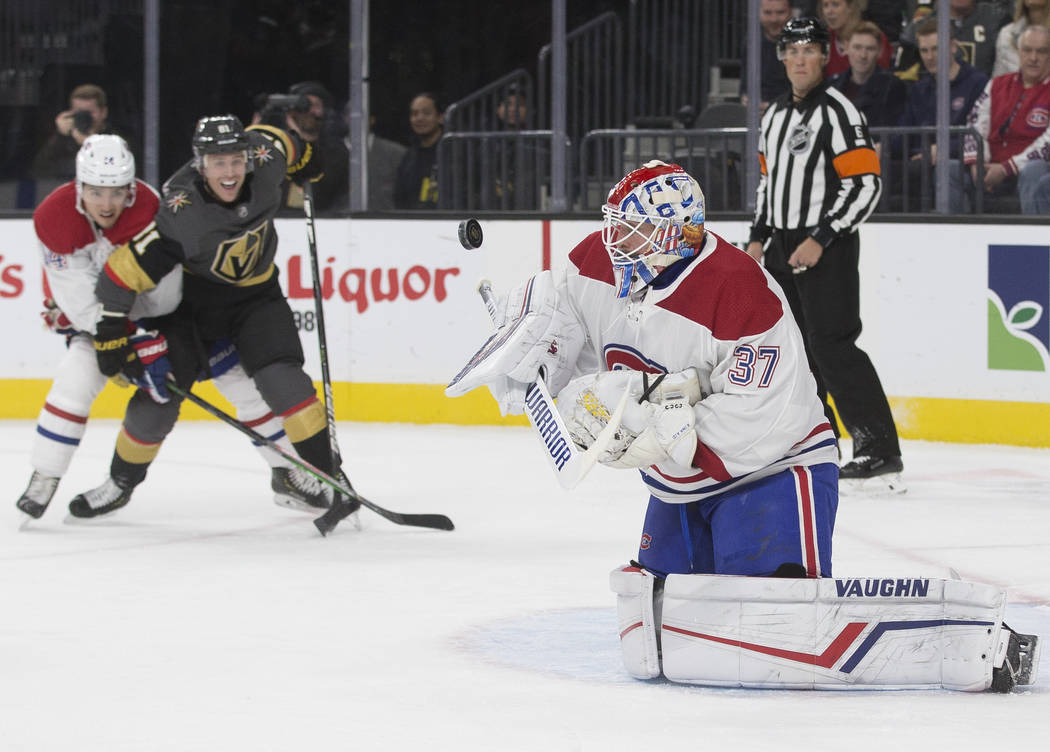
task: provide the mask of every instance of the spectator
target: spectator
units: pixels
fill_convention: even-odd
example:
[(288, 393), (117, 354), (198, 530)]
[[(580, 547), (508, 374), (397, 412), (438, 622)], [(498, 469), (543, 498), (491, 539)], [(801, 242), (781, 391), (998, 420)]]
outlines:
[(413, 98), (410, 105), (410, 126), (418, 141), (409, 147), (398, 167), (394, 197), (395, 207), (399, 209), (436, 209), (438, 202), (438, 182), (436, 157), (437, 145), (443, 134), (444, 112), (437, 95), (424, 91)]
[(1016, 0), (1012, 22), (1003, 27), (999, 32), (996, 43), (995, 59), (992, 76), (1018, 71), (1020, 65), (1017, 46), (1019, 36), (1029, 25), (1036, 24), (1050, 27), (1050, 0)]
[(862, 16), (867, 20), (874, 22), (886, 36), (891, 45), (898, 40), (908, 15), (908, 0), (869, 0), (868, 7)]
[[(985, 74), (991, 77), (996, 51), (996, 41), (999, 31), (1010, 19), (999, 5), (975, 0), (949, 0), (950, 21), (959, 50), (965, 61)], [(924, 16), (935, 17), (929, 10), (930, 3), (923, 3), (917, 10), (917, 18), (902, 34), (895, 68), (904, 80), (918, 80), (920, 63), (917, 49), (915, 27)]]
[(77, 153), (88, 136), (99, 133), (111, 133), (108, 118), (107, 98), (105, 92), (96, 84), (81, 84), (70, 93), (69, 108), (55, 116), (55, 131), (35, 157), (31, 174), (38, 178), (58, 178), (71, 179), (75, 177), (75, 162)]
[(496, 108), (496, 115), (498, 122), (498, 129), (503, 130), (522, 130), (528, 128), (528, 117), (527, 102), (525, 94), (516, 83), (508, 86), (504, 96)]
[[(964, 162), (968, 169), (955, 168), (952, 172), (952, 210), (957, 213), (971, 210), (967, 203), (978, 185), (988, 196), (997, 197), (1018, 193), (1022, 214), (1050, 214), (1050, 129), (1047, 122), (1050, 109), (1050, 28), (1032, 24), (1021, 34), (1018, 45), (1021, 70), (993, 78), (986, 86), (970, 114), (969, 123), (980, 135), (980, 144), (973, 136), (967, 136), (964, 143)], [(976, 163), (978, 147), (984, 152), (984, 176), (978, 176)]]
[[(522, 134), (512, 138), (500, 139), (494, 142), (498, 150), (493, 156), (492, 168), (495, 172), (491, 199), (496, 205), (488, 207), (481, 203), (481, 208), (497, 208), (507, 210), (537, 210), (541, 208), (540, 186), (550, 161), (550, 152), (546, 138), (540, 140)], [(499, 130), (508, 133), (527, 129), (530, 119), (525, 92), (516, 84), (512, 84), (506, 91), (495, 111)], [(484, 190), (478, 200), (486, 200)]]
[[(350, 153), (343, 142), (343, 134), (340, 121), (335, 115), (334, 100), (330, 91), (317, 81), (303, 81), (292, 86), (288, 91), (294, 97), (306, 97), (310, 105), (308, 109), (290, 109), (281, 127), (296, 131), (303, 140), (314, 145), (324, 165), (324, 174), (318, 182), (312, 184), (314, 196), (314, 209), (319, 212), (345, 210), (349, 204), (339, 202), (348, 192), (350, 181)], [(285, 207), (302, 208), (302, 188), (289, 180), (285, 185), (286, 194)]]
[[(869, 21), (863, 21), (854, 30), (847, 43), (847, 55), (850, 65), (846, 70), (830, 78), (829, 85), (843, 92), (865, 116), (869, 127), (881, 127), (896, 126), (902, 114), (906, 95), (904, 82), (875, 64), (885, 37), (877, 26)], [(875, 139), (876, 152), (880, 152), (880, 143)]]
[[(390, 211), (394, 209), (395, 178), (397, 174), (398, 167), (407, 151), (405, 145), (377, 136), (374, 131), (375, 117), (370, 115), (370, 128), (367, 140), (367, 211)], [(350, 108), (348, 103), (343, 112), (344, 122), (349, 129), (343, 140), (344, 145), (348, 152), (352, 149), (352, 133), (349, 132)], [(340, 198), (340, 205), (349, 206), (349, 182), (346, 195)]]
[[(899, 123), (902, 127), (932, 126), (936, 124), (936, 85), (938, 42), (936, 18), (924, 18), (916, 27), (919, 54), (926, 73), (910, 88), (904, 112)], [(969, 114), (988, 81), (987, 76), (959, 58), (956, 43), (952, 37), (949, 74), (949, 124), (953, 126), (965, 125)], [(909, 197), (921, 198), (921, 204), (911, 204), (909, 208), (926, 211), (931, 208), (930, 195), (922, 195), (922, 172), (927, 172), (926, 185), (933, 186), (933, 180), (929, 176), (936, 161), (936, 143), (924, 150), (921, 139), (913, 136), (908, 139), (906, 150), (906, 172)], [(954, 133), (950, 138), (950, 158), (957, 160), (961, 157), (962, 136)], [(953, 34), (953, 29), (949, 26), (949, 35)]]
[[(825, 76), (829, 77), (847, 70), (850, 62), (846, 56), (846, 44), (850, 36), (863, 20), (862, 15), (867, 7), (867, 0), (820, 0), (819, 15), (830, 31), (831, 38), (829, 58), (824, 69)], [(884, 35), (881, 42), (877, 63), (882, 68), (889, 69), (892, 61), (892, 50)]]
[[(764, 112), (771, 101), (790, 90), (790, 83), (784, 71), (784, 67), (777, 56), (777, 41), (785, 23), (793, 15), (789, 0), (761, 0), (759, 19), (762, 32), (760, 58), (761, 62), (760, 73), (760, 111)], [(746, 81), (747, 75), (745, 58), (745, 67), (742, 73), (742, 80)], [(747, 94), (742, 97), (742, 103), (747, 104)]]

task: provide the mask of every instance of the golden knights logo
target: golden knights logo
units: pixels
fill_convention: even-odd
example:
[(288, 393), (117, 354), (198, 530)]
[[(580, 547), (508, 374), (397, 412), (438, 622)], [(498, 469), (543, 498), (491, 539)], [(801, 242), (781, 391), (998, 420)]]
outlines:
[(166, 203), (168, 207), (173, 213), (177, 213), (179, 209), (192, 204), (186, 191), (178, 191), (166, 197)]
[(215, 256), (211, 270), (215, 275), (228, 282), (239, 285), (254, 276), (261, 259), (268, 225), (265, 222), (240, 236), (221, 243)]
[(273, 157), (272, 149), (266, 145), (258, 145), (253, 148), (251, 153), (254, 160), (257, 164), (263, 164), (269, 162)]

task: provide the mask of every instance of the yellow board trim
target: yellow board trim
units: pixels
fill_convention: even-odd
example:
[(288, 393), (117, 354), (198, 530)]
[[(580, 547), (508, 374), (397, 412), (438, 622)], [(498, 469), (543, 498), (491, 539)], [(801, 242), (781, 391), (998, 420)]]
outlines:
[[(986, 443), (1050, 448), (1050, 404), (915, 397), (889, 397), (901, 438), (962, 443)], [(375, 422), (436, 423), (464, 425), (528, 425), (525, 417), (501, 418), (494, 400), (484, 388), (455, 399), (445, 397), (443, 385), (358, 383), (339, 382), (332, 385), (337, 420)], [(36, 419), (50, 385), (50, 380), (0, 380), (0, 419)], [(131, 391), (108, 384), (92, 409), (91, 416), (97, 418), (121, 418)], [(234, 411), (209, 382), (193, 387), (197, 394), (228, 412)], [(208, 413), (194, 405), (184, 403), (180, 417), (184, 420), (213, 419)]]

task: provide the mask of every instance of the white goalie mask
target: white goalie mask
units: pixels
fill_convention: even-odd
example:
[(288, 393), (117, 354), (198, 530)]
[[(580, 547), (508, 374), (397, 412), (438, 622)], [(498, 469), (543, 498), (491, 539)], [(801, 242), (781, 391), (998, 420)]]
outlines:
[(662, 269), (683, 258), (696, 255), (704, 237), (705, 201), (699, 184), (678, 165), (651, 160), (621, 180), (609, 193), (606, 204), (602, 207), (603, 219), (602, 239), (613, 265), (618, 297), (623, 298), (651, 283)]
[(83, 215), (82, 198), (84, 185), (107, 187), (129, 186), (129, 193), (125, 205), (130, 206), (134, 203), (136, 190), (135, 177), (135, 160), (125, 140), (119, 136), (111, 134), (98, 134), (87, 137), (76, 156), (76, 207)]

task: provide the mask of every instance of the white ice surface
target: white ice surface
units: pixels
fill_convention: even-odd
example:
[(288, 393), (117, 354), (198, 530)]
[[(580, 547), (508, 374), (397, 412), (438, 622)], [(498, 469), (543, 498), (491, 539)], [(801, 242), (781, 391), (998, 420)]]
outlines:
[[(14, 503), (28, 480), (32, 422), (8, 421), (0, 426), (0, 591), (0, 751), (311, 750), (543, 750), (954, 750), (1045, 749), (1050, 731), (1050, 665), (1044, 665), (1036, 687), (1010, 696), (942, 692), (805, 692), (701, 689), (629, 679), (621, 668), (608, 571), (634, 556), (646, 497), (635, 474), (599, 467), (573, 492), (561, 492), (527, 429), (342, 424), (340, 441), (354, 485), (374, 502), (399, 511), (446, 513), (458, 526), (453, 533), (398, 527), (367, 512), (361, 532), (345, 524), (323, 540), (305, 516), (271, 504), (266, 467), (240, 435), (220, 423), (180, 423), (128, 508), (95, 523), (65, 524), (66, 504), (74, 494), (97, 485), (105, 475), (117, 426), (112, 420), (93, 423), (48, 513), (24, 529)], [(1050, 451), (905, 442), (908, 494), (892, 498), (841, 498), (835, 541), (836, 576), (960, 576), (1009, 587), (1008, 622), (1050, 640)]]

